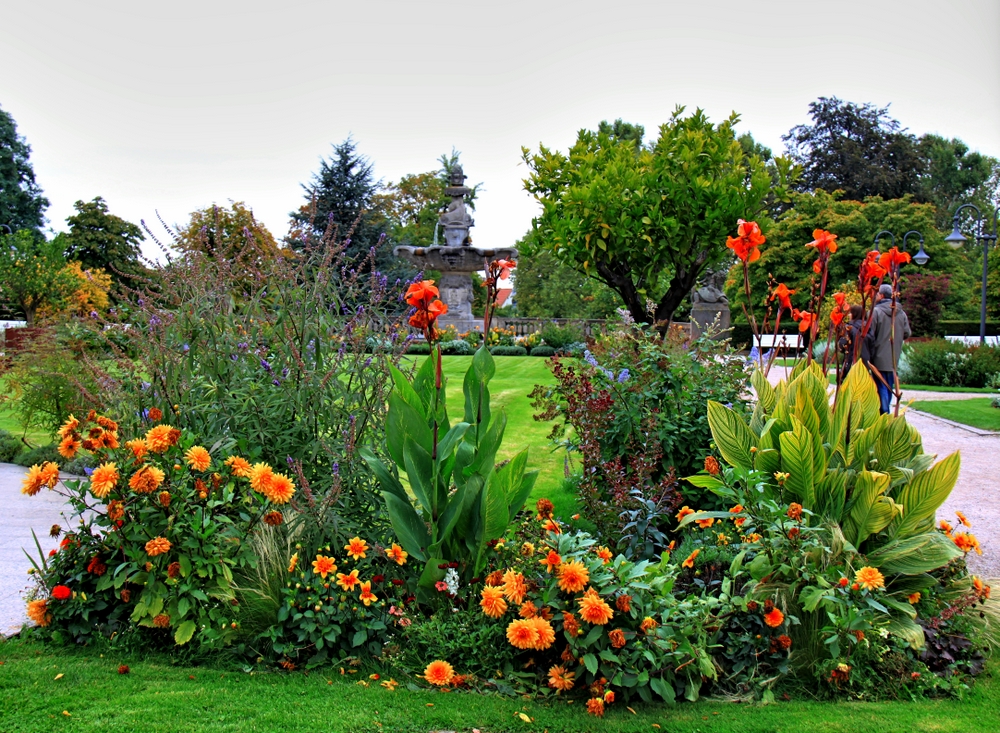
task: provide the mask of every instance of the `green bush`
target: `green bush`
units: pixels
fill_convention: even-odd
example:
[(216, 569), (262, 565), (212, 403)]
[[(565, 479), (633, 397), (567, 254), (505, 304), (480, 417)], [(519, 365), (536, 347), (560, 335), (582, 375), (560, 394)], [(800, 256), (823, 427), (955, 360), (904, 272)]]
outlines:
[(447, 355), (472, 355), (474, 352), (474, 347), (465, 340), (458, 339), (447, 342), (441, 344), (441, 353)]
[[(979, 336), (981, 323), (977, 320), (973, 321), (945, 320), (940, 320), (937, 324), (937, 332), (944, 336), (951, 335)], [(986, 335), (993, 336), (1000, 334), (1000, 321), (987, 320), (986, 325)]]
[(64, 472), (76, 476), (83, 476), (87, 473), (86, 469), (92, 469), (96, 467), (97, 463), (94, 457), (89, 454), (80, 453), (73, 459), (65, 462), (61, 467)]
[(13, 462), (16, 458), (24, 450), (24, 444), (15, 436), (4, 430), (0, 430), (0, 462)]
[(428, 355), (430, 352), (430, 345), (423, 342), (418, 342), (416, 343), (412, 343), (407, 349), (407, 355)]
[(532, 348), (530, 352), (530, 356), (537, 357), (549, 357), (554, 356), (556, 352), (553, 347), (546, 345), (539, 345)]
[(515, 346), (499, 345), (491, 348), (490, 353), (495, 356), (527, 356), (527, 350), (521, 346)]
[(584, 334), (582, 329), (575, 325), (571, 324), (560, 326), (554, 323), (549, 323), (544, 326), (541, 331), (541, 337), (545, 344), (558, 351), (562, 350), (571, 344), (584, 341)]
[(488, 679), (495, 677), (498, 671), (506, 673), (511, 670), (516, 651), (510, 645), (505, 637), (504, 626), (485, 616), (476, 604), (454, 613), (449, 609), (441, 611), (427, 618), (417, 618), (405, 631), (400, 648), (399, 660), (403, 667), (413, 672), (421, 672), (430, 660), (438, 659), (446, 660), (464, 674), (472, 674)]
[(61, 456), (58, 452), (58, 447), (55, 443), (50, 445), (36, 447), (20, 454), (15, 457), (14, 463), (21, 466), (28, 467), (35, 465), (40, 465), (46, 462), (52, 462), (57, 464), (62, 467), (66, 459)]
[(939, 339), (911, 342), (905, 345), (899, 368), (900, 380), (906, 383), (939, 386), (987, 387), (992, 375), (1000, 373), (1000, 348), (992, 346), (967, 346), (961, 343)]

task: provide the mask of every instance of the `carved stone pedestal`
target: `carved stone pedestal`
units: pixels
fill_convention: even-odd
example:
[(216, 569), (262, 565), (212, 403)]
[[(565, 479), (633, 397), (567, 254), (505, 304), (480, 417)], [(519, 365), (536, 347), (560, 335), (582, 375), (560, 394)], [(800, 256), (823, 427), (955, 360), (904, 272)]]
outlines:
[(728, 338), (731, 334), (731, 321), (729, 305), (723, 302), (710, 303), (704, 302), (696, 302), (692, 308), (690, 317), (692, 332), (692, 337), (697, 338), (711, 327), (716, 331), (715, 338), (721, 339)]

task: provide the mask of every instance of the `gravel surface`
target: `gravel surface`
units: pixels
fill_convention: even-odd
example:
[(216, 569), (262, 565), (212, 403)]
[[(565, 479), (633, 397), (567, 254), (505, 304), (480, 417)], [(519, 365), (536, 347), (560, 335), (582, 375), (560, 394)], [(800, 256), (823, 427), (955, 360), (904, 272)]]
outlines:
[(31, 534), (33, 529), (44, 552), (57, 547), (58, 539), (50, 538), (49, 533), (52, 524), (60, 524), (64, 530), (70, 525), (62, 515), (62, 511), (70, 512), (63, 498), (56, 493), (43, 488), (39, 494), (29, 497), (21, 493), (22, 480), (28, 469), (12, 464), (0, 463), (0, 504), (5, 508), (0, 517), (0, 635), (6, 636), (17, 632), (26, 621), (24, 593), (33, 586), (27, 571), (31, 566), (24, 550), (37, 559), (38, 552)]

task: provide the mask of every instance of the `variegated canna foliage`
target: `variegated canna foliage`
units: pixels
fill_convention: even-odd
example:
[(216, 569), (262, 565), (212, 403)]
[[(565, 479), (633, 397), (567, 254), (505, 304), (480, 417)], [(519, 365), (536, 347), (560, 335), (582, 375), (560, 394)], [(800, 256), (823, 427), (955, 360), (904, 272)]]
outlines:
[[(846, 550), (864, 555), (866, 564), (878, 568), (886, 578), (887, 593), (881, 597), (891, 618), (888, 630), (903, 637), (915, 647), (923, 646), (923, 636), (906, 596), (937, 584), (931, 573), (963, 554), (953, 542), (935, 528), (935, 513), (952, 491), (959, 474), (960, 458), (958, 451), (935, 464), (935, 456), (924, 453), (919, 433), (902, 416), (880, 415), (877, 389), (861, 363), (853, 368), (834, 399), (820, 365), (800, 362), (787, 381), (772, 387), (759, 370), (750, 380), (759, 398), (748, 424), (720, 403), (709, 402), (708, 419), (719, 453), (734, 467), (756, 473), (768, 498), (797, 502), (813, 513), (810, 524), (826, 523), (833, 533), (843, 536)], [(805, 612), (815, 611), (824, 601), (828, 590), (820, 586), (801, 589), (800, 601)], [(709, 488), (714, 479), (701, 475), (702, 484)], [(787, 474), (778, 481), (774, 474)]]
[[(394, 385), (389, 401), (386, 435), (388, 452), (395, 465), (392, 470), (365, 448), (360, 453), (379, 481), (392, 526), (401, 545), (415, 560), (426, 563), (417, 586), (428, 590), (446, 574), (440, 565), (457, 561), (466, 580), (480, 573), (484, 566), (489, 543), (502, 537), (532, 490), (538, 471), (526, 471), (527, 448), (499, 468), (494, 465), (507, 426), (504, 412), (492, 413), (488, 385), (496, 370), (493, 358), (484, 346), (475, 355), (463, 383), (465, 400), (464, 421), (451, 425), (445, 403), (445, 386), (435, 387), (435, 348), (411, 381), (400, 371), (391, 367)], [(407, 477), (409, 492), (400, 479), (400, 470)]]

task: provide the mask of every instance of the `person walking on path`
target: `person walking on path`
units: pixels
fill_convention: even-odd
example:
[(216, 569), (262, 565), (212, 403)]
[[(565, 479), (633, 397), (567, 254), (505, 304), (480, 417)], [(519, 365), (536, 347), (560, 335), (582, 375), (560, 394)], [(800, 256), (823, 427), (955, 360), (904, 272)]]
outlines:
[[(869, 339), (862, 336), (865, 321), (864, 310), (861, 305), (856, 304), (851, 306), (851, 320), (847, 328), (845, 335), (840, 338), (838, 345), (843, 357), (842, 375), (846, 377), (855, 362), (857, 357), (868, 367), (870, 361)], [(856, 344), (860, 343), (860, 347)]]
[(889, 413), (896, 379), (896, 371), (900, 357), (904, 340), (912, 335), (907, 316), (898, 302), (898, 293), (894, 293), (891, 285), (884, 284), (880, 286), (872, 314), (872, 322), (870, 327), (871, 343), (871, 358), (870, 365), (873, 371), (881, 403), (881, 412), (885, 414)]

